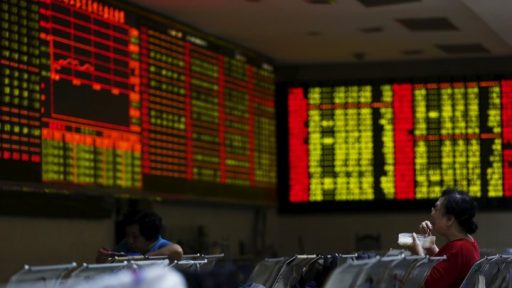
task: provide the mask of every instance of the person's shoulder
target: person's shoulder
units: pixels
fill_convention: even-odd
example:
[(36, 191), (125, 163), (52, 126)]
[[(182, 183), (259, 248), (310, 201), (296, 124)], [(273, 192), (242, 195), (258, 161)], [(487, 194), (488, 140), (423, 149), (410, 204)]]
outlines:
[[(460, 239), (456, 239), (458, 240), (454, 240), (447, 243), (440, 249), (438, 254), (441, 255), (447, 254), (451, 252), (456, 252), (462, 249), (466, 249), (469, 247), (474, 247), (472, 242), (468, 240)], [(445, 254), (440, 254), (443, 253)]]
[(460, 241), (456, 241), (459, 242), (456, 244), (462, 247), (467, 247), (474, 248), (478, 249), (478, 245), (477, 241), (473, 238), (469, 238), (471, 239), (461, 239)]
[(474, 238), (469, 239), (465, 238), (460, 238), (449, 242), (444, 246), (451, 246), (455, 247), (460, 246), (479, 246)]
[(466, 239), (465, 243), (463, 244), (466, 250), (468, 251), (472, 251), (472, 257), (475, 258), (475, 257), (479, 259), (480, 257), (480, 251), (478, 243), (475, 239), (471, 237), (471, 239)]
[(474, 259), (475, 258), (479, 258), (479, 253), (480, 255), (479, 248), (477, 243), (473, 238), (472, 240), (468, 239), (461, 239), (453, 241), (446, 244), (443, 248), (446, 255), (451, 254), (458, 255), (458, 257)]
[(173, 244), (172, 242), (160, 236), (159, 237), (155, 245), (157, 248), (158, 249), (159, 249), (166, 246)]

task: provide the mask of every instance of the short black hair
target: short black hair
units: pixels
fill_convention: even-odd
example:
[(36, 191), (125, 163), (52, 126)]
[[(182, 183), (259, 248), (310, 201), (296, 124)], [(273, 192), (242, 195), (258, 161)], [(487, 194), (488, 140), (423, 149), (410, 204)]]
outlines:
[(477, 206), (476, 202), (465, 192), (454, 188), (450, 188), (443, 190), (442, 194), (444, 210), (445, 214), (453, 216), (459, 225), (466, 233), (471, 234), (475, 233), (478, 229), (477, 223), (473, 220), (476, 214)]
[(147, 241), (153, 241), (157, 240), (160, 235), (162, 231), (162, 218), (157, 213), (150, 211), (140, 211), (129, 213), (125, 216), (123, 222), (125, 228), (132, 225), (138, 225), (141, 236)]

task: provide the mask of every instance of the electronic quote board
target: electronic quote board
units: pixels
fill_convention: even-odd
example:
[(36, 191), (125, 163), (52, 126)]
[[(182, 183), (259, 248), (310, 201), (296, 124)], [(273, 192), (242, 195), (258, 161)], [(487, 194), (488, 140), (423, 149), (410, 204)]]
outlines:
[(278, 94), (286, 94), (285, 101), (277, 106), (283, 107), (286, 120), (283, 126), (287, 131), (286, 152), (281, 165), (286, 168), (280, 177), (280, 189), (287, 192), (280, 195), (280, 206), (284, 211), (297, 212), (309, 211), (369, 209), (386, 210), (401, 208), (422, 208), (431, 206), (445, 188), (452, 187), (464, 190), (477, 199), (482, 208), (508, 208), (512, 197), (512, 79), (504, 79), (488, 81), (474, 80), (450, 81), (417, 81), (395, 83), (322, 85), (285, 85)]
[(1, 3), (0, 108), (0, 180), (21, 183), (40, 183), (44, 187), (54, 185), (96, 191), (108, 190), (162, 196), (175, 195), (187, 197), (269, 202), (275, 192), (276, 172), (274, 89), (274, 69), (268, 60), (248, 50), (225, 42), (130, 4), (91, 0), (8, 0)]

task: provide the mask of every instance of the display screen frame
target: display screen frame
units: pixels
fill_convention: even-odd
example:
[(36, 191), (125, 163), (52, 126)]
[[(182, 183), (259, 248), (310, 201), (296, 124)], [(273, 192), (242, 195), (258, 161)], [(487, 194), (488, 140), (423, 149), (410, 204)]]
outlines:
[[(331, 77), (327, 80), (287, 80), (277, 83), (276, 90), (276, 104), (278, 132), (278, 192), (278, 207), (280, 213), (300, 214), (307, 213), (366, 213), (370, 212), (387, 213), (397, 213), (423, 210), (428, 213), (438, 199), (417, 199), (411, 200), (381, 199), (350, 201), (324, 201), (294, 202), (290, 201), (290, 168), (288, 96), (291, 88), (303, 88), (304, 94), (307, 94), (307, 89), (311, 87), (355, 86), (365, 85), (378, 86), (385, 84), (389, 85), (396, 84), (413, 84), (468, 82), (495, 81), (508, 80), (512, 79), (512, 74), (493, 74), (462, 76), (458, 75), (448, 75), (408, 77), (375, 77), (351, 79), (349, 78), (336, 80)], [(512, 206), (512, 198), (499, 197), (495, 198), (474, 198), (480, 210), (510, 210)], [(458, 188), (456, 187), (443, 187), (447, 188)]]

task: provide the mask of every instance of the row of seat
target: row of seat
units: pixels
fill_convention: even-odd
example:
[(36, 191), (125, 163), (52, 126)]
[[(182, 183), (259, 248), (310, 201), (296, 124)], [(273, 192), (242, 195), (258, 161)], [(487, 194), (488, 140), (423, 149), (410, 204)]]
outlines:
[[(398, 253), (390, 253), (382, 257), (370, 254), (361, 254), (341, 255), (335, 254), (322, 256), (316, 255), (298, 255), (291, 257), (269, 258), (259, 262), (253, 270), (243, 288), (273, 288), (318, 287), (330, 288), (351, 287), (401, 287), (405, 288), (422, 287), (427, 276), (434, 265), (446, 257), (411, 256), (399, 251)], [(8, 288), (73, 287), (78, 287), (82, 284), (103, 275), (114, 275), (120, 271), (142, 271), (149, 267), (160, 267), (169, 271), (179, 271), (186, 275), (191, 275), (196, 278), (212, 270), (218, 260), (222, 259), (223, 255), (205, 255), (196, 254), (185, 256), (183, 260), (170, 263), (166, 257), (143, 257), (113, 258), (112, 263), (102, 264), (84, 264), (79, 266), (75, 263), (47, 266), (26, 266), (12, 277), (7, 286)], [(463, 283), (461, 288), (512, 287), (512, 256), (496, 255), (483, 258), (473, 266)], [(210, 285), (205, 287), (228, 287), (224, 284), (215, 286)], [(230, 284), (229, 287), (237, 287), (237, 284)], [(168, 270), (169, 266), (175, 269)], [(211, 277), (206, 281), (212, 281)]]
[(248, 281), (247, 287), (283, 288), (288, 287), (323, 287), (328, 288), (351, 287), (421, 287), (426, 277), (434, 265), (445, 258), (439, 257), (407, 256), (403, 255), (371, 258), (357, 261), (358, 255), (334, 255), (325, 256), (307, 255), (300, 255), (289, 258), (280, 258), (266, 259), (257, 265)]
[(171, 267), (179, 271), (194, 273), (205, 272), (212, 269), (216, 261), (222, 258), (225, 254), (211, 255), (192, 254), (194, 255), (184, 255), (183, 260), (171, 262), (165, 257), (148, 257), (144, 256), (128, 257), (119, 257), (111, 258), (111, 263), (99, 264), (89, 264), (85, 263), (79, 266), (75, 263), (64, 264), (60, 265), (36, 266), (25, 265), (22, 270), (12, 276), (6, 288), (33, 288), (74, 287), (95, 277), (102, 275), (106, 275), (121, 271), (128, 270), (135, 271), (150, 266), (154, 266)]
[[(310, 256), (304, 255), (287, 258), (278, 258), (266, 259), (258, 264), (249, 278), (249, 282), (245, 287), (250, 288), (320, 287), (329, 288), (359, 287), (376, 288), (399, 287), (404, 288), (423, 287), (424, 282), (434, 265), (447, 258), (445, 257), (411, 256), (406, 253), (395, 253), (396, 255), (359, 260), (359, 255), (346, 255)], [(486, 256), (476, 263), (475, 263), (460, 288), (491, 288), (512, 287), (512, 256), (504, 255)]]
[(474, 264), (460, 288), (471, 288), (476, 287), (480, 288), (491, 287), (504, 287), (508, 288), (512, 287), (512, 256), (508, 255), (496, 255), (482, 258), (481, 260)]
[(425, 280), (432, 267), (446, 257), (410, 256), (393, 256), (389, 257), (377, 258), (359, 261), (350, 261), (333, 271), (324, 287), (328, 288), (343, 287), (374, 287), (378, 288), (391, 287), (398, 287), (411, 288), (422, 287)]

